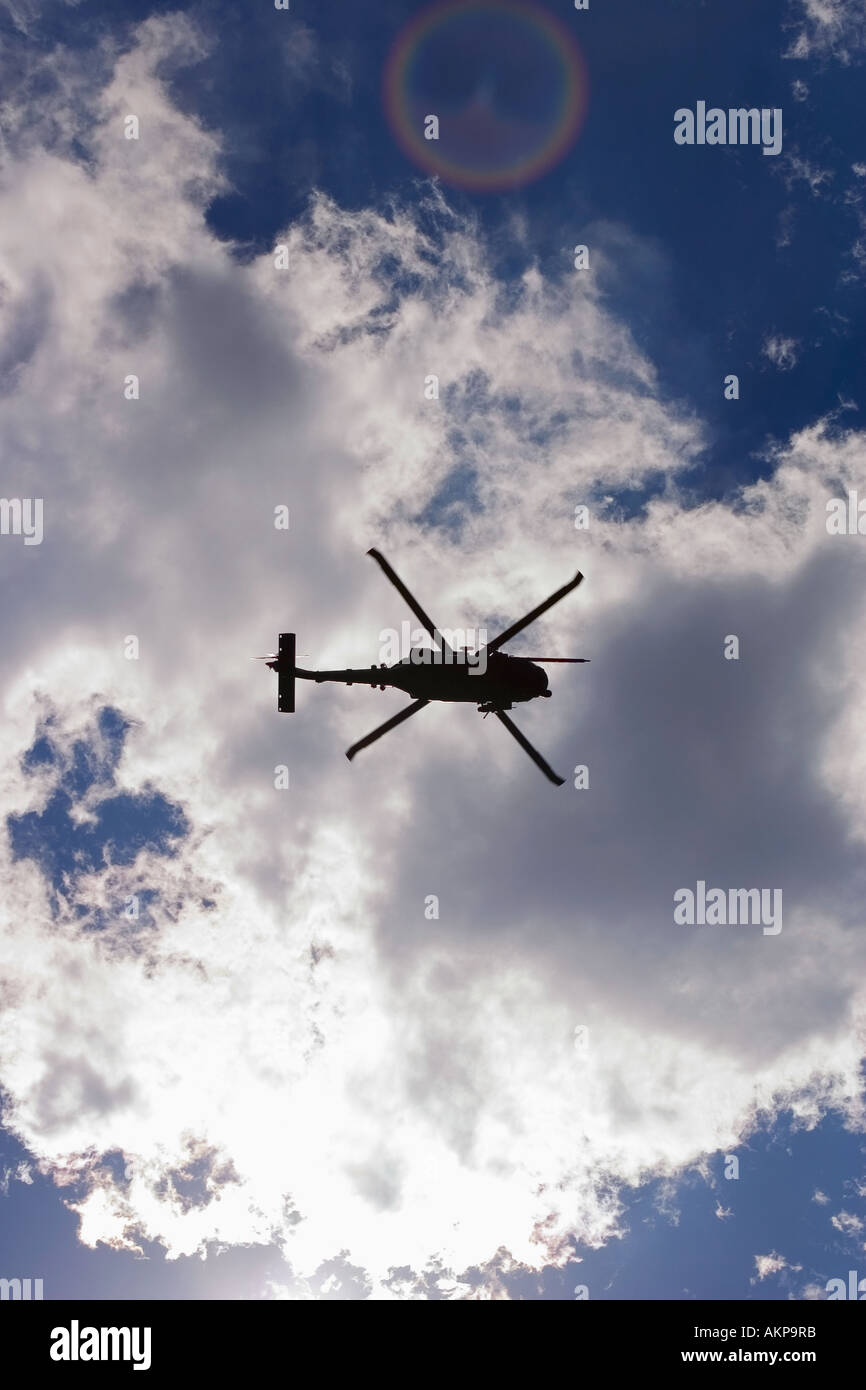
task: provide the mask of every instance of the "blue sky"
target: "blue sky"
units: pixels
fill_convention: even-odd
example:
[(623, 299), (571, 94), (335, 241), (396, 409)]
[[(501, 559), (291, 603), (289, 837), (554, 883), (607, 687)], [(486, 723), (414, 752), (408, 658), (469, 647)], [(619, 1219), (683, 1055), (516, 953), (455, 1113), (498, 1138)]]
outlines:
[[(824, 500), (866, 485), (862, 416), (866, 271), (865, 29), (855, 0), (548, 4), (580, 47), (589, 84), (584, 125), (552, 169), (502, 192), (467, 191), (410, 162), (383, 110), (382, 72), (394, 42), (420, 5), (170, 5), (8, 0), (0, 8), (4, 44), (0, 239), (3, 496), (45, 498), (44, 543), (0, 537), (6, 612), (2, 807), (7, 898), (0, 934), (0, 1277), (43, 1277), (47, 1297), (534, 1298), (719, 1299), (824, 1298), (828, 1279), (866, 1268), (863, 1072), (863, 877), (866, 663), (859, 638), (863, 538), (827, 536)], [(550, 709), (517, 720), (558, 767), (589, 766), (591, 791), (551, 790), (494, 729), (437, 709), (347, 766), (342, 749), (394, 711), (393, 696), (324, 686), (302, 691), (292, 720), (277, 717), (271, 675), (246, 659), (291, 626), (307, 667), (370, 663), (383, 629), (408, 615), (363, 554), (379, 544), (440, 623), (504, 625), (581, 567), (586, 585), (513, 648), (592, 657), (588, 668), (554, 668)], [(785, 930), (676, 928), (671, 893), (700, 879), (727, 885), (782, 885)], [(521, 82), (506, 35), (512, 9), (487, 5), (488, 52), (427, 65), (429, 106), (486, 81), (498, 115)], [(675, 144), (674, 111), (697, 105), (782, 109), (783, 150)], [(548, 111), (545, 59), (526, 45), (541, 115)], [(290, 533), (274, 531), (275, 505), (291, 505)], [(726, 634), (741, 636), (741, 660), (721, 658)], [(142, 122), (138, 142), (120, 136), (128, 111)], [(285, 242), (292, 268), (281, 280), (272, 253)], [(576, 503), (590, 505), (589, 532), (572, 527)], [(128, 373), (140, 377), (141, 400), (123, 400)], [(442, 396), (425, 402), (422, 383), (435, 371)], [(573, 269), (575, 245), (589, 246), (590, 269)]]

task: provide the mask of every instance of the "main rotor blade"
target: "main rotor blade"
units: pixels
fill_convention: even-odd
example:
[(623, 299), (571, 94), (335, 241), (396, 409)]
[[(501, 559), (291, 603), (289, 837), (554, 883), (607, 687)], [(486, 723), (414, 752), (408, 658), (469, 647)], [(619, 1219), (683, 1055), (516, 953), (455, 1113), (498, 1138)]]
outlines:
[(575, 578), (554, 593), (550, 597), (508, 628), (487, 645), (487, 652), (496, 651), (524, 628), (535, 620), (580, 584), (584, 576), (579, 571)]
[(557, 775), (546, 761), (504, 712), (498, 710), (494, 712), (499, 720), (514, 737), (550, 781), (557, 785), (563, 785), (565, 780)]
[(589, 663), (591, 659), (583, 658), (546, 658), (538, 656), (524, 657), (522, 659), (544, 664), (556, 663), (561, 664), (584, 664)]
[(410, 608), (423, 625), (432, 638), (434, 643), (441, 644), (443, 649), (450, 649), (433, 622), (398, 576), (392, 567), (377, 549), (373, 548), (367, 552), (377, 563), (401, 595)]
[(380, 726), (367, 736), (351, 746), (345, 754), (350, 761), (357, 753), (377, 740), (386, 733), (400, 724), (429, 703), (427, 699), (419, 699), (404, 709), (397, 715)]

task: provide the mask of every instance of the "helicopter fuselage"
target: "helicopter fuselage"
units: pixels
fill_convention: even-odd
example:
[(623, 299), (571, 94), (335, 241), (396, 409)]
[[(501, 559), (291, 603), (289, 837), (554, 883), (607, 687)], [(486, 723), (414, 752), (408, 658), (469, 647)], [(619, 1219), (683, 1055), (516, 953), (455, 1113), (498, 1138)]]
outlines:
[(317, 682), (336, 681), (347, 685), (365, 684), (382, 689), (393, 686), (417, 700), (473, 703), (484, 709), (501, 709), (539, 697), (549, 698), (547, 673), (532, 661), (498, 652), (481, 653), (481, 660), (463, 651), (441, 654), (428, 648), (415, 648), (408, 657), (390, 666), (384, 665), (362, 668), (312, 672), (295, 667), (295, 677)]

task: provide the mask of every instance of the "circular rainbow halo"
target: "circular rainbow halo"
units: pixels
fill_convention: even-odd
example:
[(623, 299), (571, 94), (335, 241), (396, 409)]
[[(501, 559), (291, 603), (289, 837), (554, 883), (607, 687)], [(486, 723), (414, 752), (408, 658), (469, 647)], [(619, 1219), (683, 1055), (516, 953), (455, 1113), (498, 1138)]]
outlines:
[[(587, 69), (577, 44), (566, 26), (549, 12), (527, 0), (442, 0), (422, 10), (399, 34), (386, 61), (382, 94), (389, 123), (402, 149), (416, 164), (457, 186), (478, 192), (507, 190), (533, 181), (556, 164), (576, 138), (585, 117), (588, 92)], [(431, 115), (438, 120), (438, 139), (425, 137)]]

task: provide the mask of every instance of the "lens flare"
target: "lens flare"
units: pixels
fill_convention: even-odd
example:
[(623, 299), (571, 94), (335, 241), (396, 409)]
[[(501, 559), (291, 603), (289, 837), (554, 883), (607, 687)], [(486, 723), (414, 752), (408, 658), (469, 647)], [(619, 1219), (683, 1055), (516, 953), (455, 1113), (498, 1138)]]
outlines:
[[(446, 0), (421, 11), (398, 35), (386, 62), (383, 80), (383, 100), (390, 126), (403, 151), (417, 164), (453, 184), (474, 191), (503, 191), (537, 179), (559, 161), (579, 133), (587, 108), (588, 84), (585, 62), (570, 31), (554, 15), (524, 0)], [(438, 139), (425, 138), (425, 124), (430, 116), (438, 117)]]

